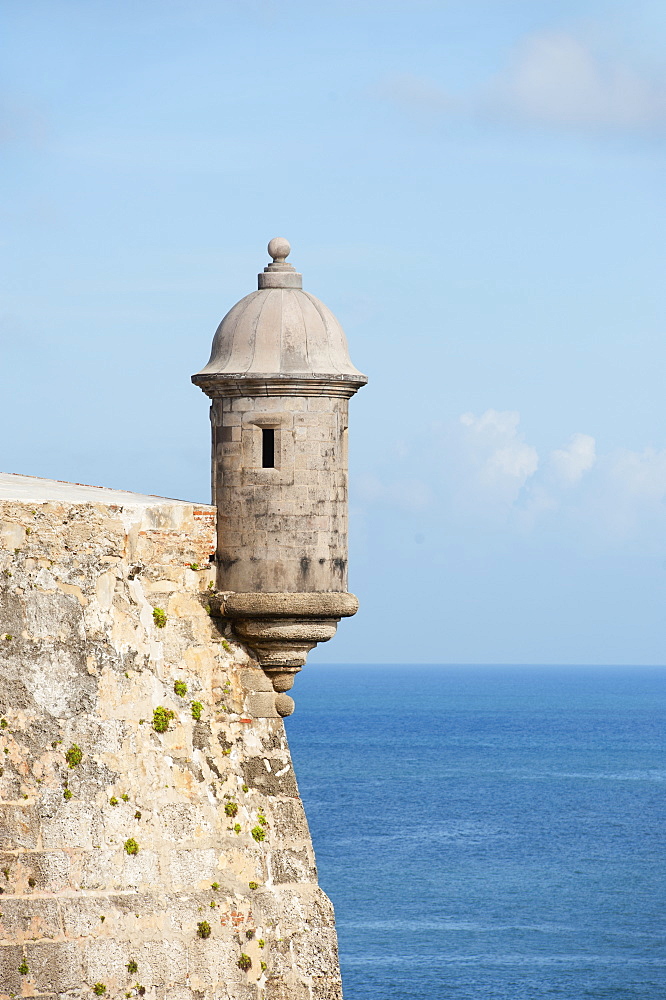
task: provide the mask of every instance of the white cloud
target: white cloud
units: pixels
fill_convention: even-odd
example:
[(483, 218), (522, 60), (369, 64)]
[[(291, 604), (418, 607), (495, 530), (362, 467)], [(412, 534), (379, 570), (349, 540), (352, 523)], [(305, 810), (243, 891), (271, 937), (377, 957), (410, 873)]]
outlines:
[(663, 504), (666, 500), (666, 450), (657, 450), (653, 448), (646, 448), (641, 453), (625, 449), (616, 452), (608, 464), (609, 477), (617, 488), (626, 496), (640, 499), (651, 504)]
[(434, 537), (438, 531), (480, 531), (489, 527), (494, 531), (524, 534), (555, 529), (578, 546), (595, 548), (622, 545), (632, 539), (650, 551), (666, 547), (666, 449), (616, 449), (598, 456), (594, 437), (578, 431), (561, 448), (542, 453), (525, 439), (518, 412), (489, 409), (479, 415), (467, 412), (448, 424), (433, 426), (413, 437), (411, 448), (397, 447), (399, 441), (387, 444), (380, 469), (368, 470), (354, 481), (356, 494), (368, 511), (384, 508), (422, 519)]
[(574, 485), (580, 481), (584, 473), (593, 467), (596, 461), (595, 440), (592, 436), (581, 433), (575, 433), (571, 438), (569, 444), (566, 448), (554, 450), (550, 456), (550, 466), (555, 478), (564, 485)]
[(639, 452), (626, 449), (616, 450), (599, 461), (599, 474), (590, 493), (585, 499), (584, 514), (597, 534), (603, 533), (619, 542), (642, 536), (653, 551), (663, 551), (666, 539), (666, 449), (659, 450), (647, 448)]
[(562, 33), (532, 35), (524, 40), (507, 71), (498, 79), (491, 95), (498, 107), (532, 120), (563, 125), (585, 126), (642, 127), (666, 119), (666, 97), (663, 88), (658, 88), (619, 62), (597, 56), (578, 39)]
[(475, 454), (480, 480), (487, 485), (494, 485), (515, 496), (538, 468), (539, 460), (537, 450), (526, 443), (518, 428), (520, 417), (516, 411), (499, 411), (489, 409), (479, 417), (467, 412), (460, 417), (461, 424), (468, 429), (467, 440)]
[(479, 435), (483, 435), (490, 439), (500, 439), (507, 436), (513, 437), (520, 421), (520, 414), (516, 411), (499, 411), (492, 409), (488, 409), (479, 418), (469, 411), (460, 416), (460, 423), (475, 430)]
[(377, 95), (398, 105), (434, 119), (457, 114), (479, 119), (513, 119), (527, 123), (572, 128), (633, 129), (661, 127), (666, 123), (666, 86), (663, 81), (652, 81), (616, 59), (594, 51), (580, 39), (563, 32), (531, 34), (522, 40), (509, 57), (506, 68), (495, 77), (487, 80), (478, 90), (455, 96), (448, 93), (435, 81), (409, 74), (395, 75), (382, 81), (374, 91)]

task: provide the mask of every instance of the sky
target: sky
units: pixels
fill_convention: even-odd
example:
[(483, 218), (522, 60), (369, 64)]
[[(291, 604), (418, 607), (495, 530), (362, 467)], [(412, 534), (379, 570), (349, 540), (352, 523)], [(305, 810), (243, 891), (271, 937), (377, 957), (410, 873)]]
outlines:
[(0, 411), (0, 470), (203, 501), (209, 500), (208, 400), (189, 380), (207, 361), (213, 332), (231, 305), (255, 288), (271, 236), (286, 236), (306, 289), (327, 302), (347, 331), (353, 361), (371, 380), (350, 403), (350, 584), (362, 608), (310, 662), (657, 664), (666, 663), (666, 448), (663, 278), (666, 7), (661, 0), (465, 0), (319, 2), (262, 0), (3, 0), (0, 4), (0, 165), (2, 228)]

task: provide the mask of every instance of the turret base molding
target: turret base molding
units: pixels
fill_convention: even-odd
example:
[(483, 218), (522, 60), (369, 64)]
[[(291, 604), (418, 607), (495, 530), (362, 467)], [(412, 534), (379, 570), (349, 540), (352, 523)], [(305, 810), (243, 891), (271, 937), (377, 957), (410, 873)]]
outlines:
[(311, 648), (334, 637), (340, 618), (353, 616), (359, 608), (358, 600), (354, 595), (346, 593), (232, 593), (218, 593), (211, 597), (211, 614), (229, 621), (236, 637), (252, 649), (277, 694), (275, 706), (280, 715), (285, 716), (294, 712), (294, 701), (285, 693), (293, 686), (295, 675), (302, 669)]

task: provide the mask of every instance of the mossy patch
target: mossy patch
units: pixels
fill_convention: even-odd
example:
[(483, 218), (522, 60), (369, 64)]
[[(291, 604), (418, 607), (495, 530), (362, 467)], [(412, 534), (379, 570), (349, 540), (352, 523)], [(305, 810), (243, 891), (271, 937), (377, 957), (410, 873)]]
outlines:
[(172, 710), (164, 708), (163, 706), (158, 706), (154, 709), (153, 716), (153, 723), (152, 723), (154, 731), (161, 733), (166, 732), (172, 719), (175, 718), (175, 714)]
[(78, 745), (74, 744), (65, 752), (65, 759), (70, 769), (77, 767), (81, 762), (83, 757), (83, 753), (81, 749)]
[(160, 628), (164, 628), (167, 623), (167, 613), (162, 609), (158, 607), (153, 609), (153, 619), (156, 627)]

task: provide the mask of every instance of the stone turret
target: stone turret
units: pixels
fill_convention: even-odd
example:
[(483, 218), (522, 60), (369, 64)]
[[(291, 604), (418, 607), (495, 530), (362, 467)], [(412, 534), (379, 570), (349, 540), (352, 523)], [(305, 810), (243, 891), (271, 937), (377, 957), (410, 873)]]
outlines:
[[(347, 452), (348, 400), (368, 380), (350, 361), (345, 335), (337, 319), (323, 303), (302, 289), (302, 277), (286, 260), (291, 250), (288, 241), (277, 237), (267, 245), (272, 261), (258, 277), (258, 290), (246, 296), (227, 313), (216, 332), (209, 363), (191, 379), (211, 398), (213, 503), (217, 506), (217, 613), (233, 622), (234, 632), (253, 648), (279, 694), (289, 690), (311, 647), (334, 636), (339, 618), (356, 613), (357, 598), (347, 593)], [(290, 714), (294, 703), (285, 695), (275, 700), (280, 714)]]

